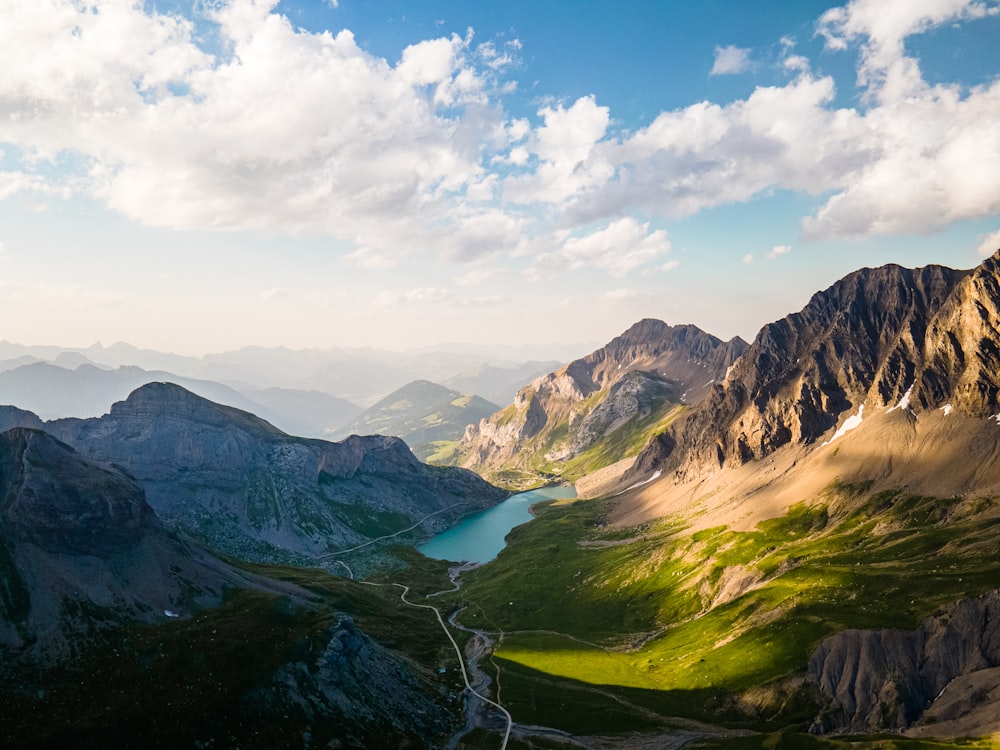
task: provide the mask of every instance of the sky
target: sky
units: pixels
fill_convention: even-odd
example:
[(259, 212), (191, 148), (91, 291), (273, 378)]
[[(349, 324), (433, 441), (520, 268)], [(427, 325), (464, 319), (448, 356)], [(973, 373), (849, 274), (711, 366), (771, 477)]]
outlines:
[(722, 338), (753, 337), (761, 326), (801, 308), (812, 294), (862, 266), (943, 264), (968, 269), (1000, 248), (1000, 6), (997, 0), (706, 1), (425, 0), (0, 0), (0, 340), (71, 347), (120, 342), (191, 355), (246, 346), (420, 348), (453, 341), (492, 345), (603, 344), (643, 317), (696, 325)]

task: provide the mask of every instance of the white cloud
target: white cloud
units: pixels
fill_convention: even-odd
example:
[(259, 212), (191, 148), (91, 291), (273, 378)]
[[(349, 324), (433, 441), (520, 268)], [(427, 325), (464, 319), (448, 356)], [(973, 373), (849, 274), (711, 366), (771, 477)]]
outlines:
[(802, 227), (807, 238), (844, 237), (933, 232), (953, 222), (1000, 213), (1000, 130), (995, 123), (995, 113), (1000, 110), (1000, 80), (976, 89), (963, 98), (956, 89), (942, 86), (926, 89), (922, 95), (869, 111), (865, 118), (867, 133), (863, 136), (874, 158), (855, 173)]
[(650, 270), (650, 271), (655, 272), (669, 272), (676, 269), (680, 266), (680, 261), (676, 259), (671, 259), (665, 263)]
[(817, 35), (822, 36), (828, 49), (844, 51), (854, 39), (865, 38), (858, 74), (858, 84), (870, 88), (869, 93), (884, 102), (902, 100), (925, 87), (917, 61), (905, 55), (903, 44), (906, 37), (924, 32), (947, 23), (979, 18), (996, 13), (998, 9), (978, 0), (852, 0), (846, 6), (830, 9), (821, 16), (817, 25)]
[(767, 259), (772, 260), (780, 256), (791, 252), (792, 247), (788, 245), (776, 245), (764, 255)]
[(750, 50), (730, 45), (724, 47), (716, 46), (714, 63), (709, 75), (720, 75), (737, 74), (745, 72), (751, 68)]
[[(19, 65), (7, 67), (0, 81), (0, 105), (14, 115), (0, 120), (0, 142), (14, 145), (33, 165), (72, 153), (85, 168), (67, 177), (65, 183), (92, 193), (123, 214), (149, 225), (224, 230), (258, 230), (331, 235), (379, 250), (415, 236), (437, 234), (456, 206), (455, 192), (482, 179), (481, 148), (484, 141), (507, 147), (501, 111), (484, 105), (483, 79), (465, 58), (468, 41), (455, 37), (425, 41), (405, 49), (396, 67), (361, 50), (349, 31), (315, 34), (296, 28), (274, 10), (274, 0), (207, 5), (229, 51), (219, 58), (201, 49), (191, 21), (143, 11), (143, 5), (123, 0), (94, 0), (90, 2), (11, 0), (6, 22), (0, 26), (0, 50)], [(0, 183), (2, 195), (42, 185), (38, 176), (6, 173)]]
[(272, 288), (261, 293), (259, 298), (263, 301), (272, 301), (287, 298), (288, 296), (288, 292), (279, 288)]
[[(996, 4), (966, 0), (854, 0), (823, 15), (816, 27), (830, 49), (858, 50), (858, 81), (866, 90), (863, 106), (837, 109), (834, 80), (813, 73), (806, 58), (792, 54), (792, 40), (782, 40), (787, 84), (764, 87), (725, 105), (704, 102), (662, 113), (633, 133), (618, 128), (609, 109), (592, 96), (541, 107), (533, 119), (511, 118), (504, 112), (499, 72), (516, 65), (521, 43), (489, 41), (474, 47), (472, 34), (420, 41), (402, 50), (397, 64), (364, 51), (349, 31), (314, 33), (293, 26), (278, 10), (277, 0), (236, 0), (198, 4), (204, 24), (215, 24), (221, 51), (207, 47), (200, 29), (181, 16), (158, 13), (133, 0), (6, 0), (0, 47), (11, 64), (0, 77), (0, 145), (9, 145), (0, 179), (0, 200), (29, 191), (51, 194), (84, 192), (143, 224), (184, 229), (236, 230), (331, 236), (359, 247), (343, 261), (368, 268), (388, 268), (398, 247), (460, 263), (533, 250), (528, 279), (553, 270), (591, 266), (619, 275), (657, 262), (670, 249), (666, 236), (623, 216), (686, 217), (713, 206), (745, 201), (777, 189), (825, 196), (823, 205), (802, 223), (806, 238), (854, 237), (936, 231), (952, 222), (1000, 214), (1000, 79), (969, 90), (946, 84), (929, 85), (904, 46), (907, 38), (944, 24), (972, 21), (997, 11)], [(736, 73), (752, 63), (747, 49), (719, 47), (712, 73)]]
[(649, 223), (641, 224), (632, 217), (625, 217), (609, 224), (603, 228), (582, 236), (570, 236), (555, 250), (541, 253), (536, 259), (536, 265), (543, 269), (576, 269), (584, 267), (603, 268), (613, 276), (620, 277), (632, 270), (662, 257), (670, 251), (670, 243), (665, 230), (650, 231)]
[(536, 155), (540, 162), (534, 172), (510, 178), (505, 182), (504, 198), (518, 203), (543, 202), (556, 203), (588, 189), (603, 184), (613, 176), (613, 168), (595, 152), (595, 147), (604, 137), (610, 122), (610, 112), (607, 107), (599, 106), (593, 96), (579, 98), (568, 110), (562, 106), (543, 108), (538, 112), (544, 124), (535, 130), (530, 144), (511, 153), (511, 163), (525, 164), (529, 153)]
[(478, 45), (476, 52), (486, 65), (493, 70), (501, 70), (519, 64), (520, 60), (518, 54), (522, 47), (522, 43), (517, 38), (504, 43), (499, 50), (494, 42), (486, 42)]
[(21, 192), (35, 192), (48, 193), (55, 192), (51, 186), (41, 177), (18, 171), (12, 172), (0, 172), (0, 201)]
[(355, 250), (343, 256), (341, 261), (346, 265), (371, 270), (388, 270), (396, 267), (396, 261), (387, 255), (373, 250), (367, 247), (360, 247)]
[(752, 254), (753, 253), (748, 253), (742, 257), (742, 263), (746, 264), (750, 264), (753, 262), (754, 258)]
[(376, 304), (383, 307), (396, 307), (416, 305), (437, 304), (451, 300), (453, 296), (451, 290), (435, 287), (419, 287), (406, 292), (382, 292), (375, 299)]
[(500, 267), (486, 267), (471, 270), (455, 279), (455, 284), (461, 286), (466, 286), (477, 285), (496, 280), (505, 273), (504, 269)]
[(1000, 229), (983, 237), (977, 249), (978, 256), (990, 256), (1000, 251)]

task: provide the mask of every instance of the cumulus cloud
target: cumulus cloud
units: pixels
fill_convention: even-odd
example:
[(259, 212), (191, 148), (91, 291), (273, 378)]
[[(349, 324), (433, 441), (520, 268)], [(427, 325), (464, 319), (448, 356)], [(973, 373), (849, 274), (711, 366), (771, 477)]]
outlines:
[(709, 75), (720, 75), (737, 74), (745, 72), (751, 68), (750, 50), (730, 45), (724, 47), (716, 46), (714, 62)]
[[(343, 261), (365, 268), (386, 268), (405, 250), (464, 264), (517, 252), (534, 257), (527, 276), (588, 266), (619, 276), (641, 268), (667, 270), (668, 237), (627, 215), (679, 218), (781, 189), (824, 196), (823, 204), (802, 223), (808, 239), (933, 232), (955, 221), (1000, 214), (1000, 79), (974, 87), (927, 83), (905, 40), (943, 24), (971, 22), (997, 12), (996, 3), (979, 0), (855, 0), (823, 14), (815, 28), (829, 50), (857, 51), (861, 106), (837, 107), (834, 78), (815, 74), (790, 40), (782, 40), (785, 84), (758, 87), (750, 95), (723, 105), (705, 101), (661, 113), (643, 128), (626, 132), (594, 95), (541, 106), (533, 118), (510, 118), (504, 110), (502, 72), (517, 66), (520, 41), (475, 43), (473, 33), (423, 40), (404, 49), (395, 62), (367, 53), (348, 31), (315, 33), (296, 27), (280, 13), (277, 0), (218, 0), (198, 5), (197, 23), (215, 26), (207, 36), (190, 19), (129, 0), (6, 0), (0, 47), (8, 61), (0, 80), (0, 143), (10, 147), (0, 176), (0, 201), (19, 193), (88, 193), (121, 214), (148, 225), (185, 229), (242, 230), (331, 236), (359, 247)], [(748, 49), (717, 47), (712, 74), (739, 73), (752, 63)]]
[(561, 105), (543, 108), (538, 112), (543, 124), (534, 131), (530, 144), (517, 149), (510, 155), (513, 163), (527, 164), (530, 155), (536, 157), (539, 163), (532, 173), (510, 177), (505, 183), (504, 197), (514, 202), (527, 203), (538, 201), (556, 203), (604, 183), (613, 176), (613, 168), (601, 158), (594, 148), (604, 137), (610, 123), (610, 109), (597, 104), (595, 97), (581, 97), (567, 109)]
[(585, 267), (599, 268), (608, 271), (612, 276), (619, 277), (636, 268), (663, 257), (670, 251), (670, 243), (665, 230), (650, 231), (650, 223), (640, 223), (632, 217), (626, 217), (615, 221), (602, 228), (581, 236), (568, 236), (556, 250), (541, 253), (536, 259), (536, 264), (539, 268), (551, 270), (574, 269)]
[(743, 256), (742, 261), (743, 264), (749, 264), (753, 263), (754, 257), (752, 253), (748, 253)]
[(991, 256), (1000, 250), (1000, 229), (983, 237), (977, 249), (978, 256)]
[(997, 8), (979, 0), (937, 0), (917, 2), (910, 0), (852, 0), (846, 6), (833, 8), (824, 13), (817, 24), (817, 35), (822, 36), (829, 50), (846, 50), (849, 43), (859, 38), (864, 39), (861, 62), (858, 71), (858, 85), (873, 87), (872, 93), (885, 101), (897, 101), (925, 86), (916, 60), (905, 55), (903, 43), (907, 37), (930, 30), (943, 24), (974, 19), (997, 13)]
[[(0, 49), (19, 64), (6, 67), (0, 82), (0, 106), (18, 115), (0, 121), (0, 142), (14, 144), (35, 165), (67, 153), (79, 155), (82, 169), (66, 181), (99, 197), (113, 209), (149, 225), (187, 228), (322, 233), (382, 249), (450, 219), (457, 190), (482, 178), (480, 149), (483, 142), (506, 143), (501, 111), (486, 105), (483, 77), (467, 58), (469, 40), (452, 37), (421, 42), (406, 48), (395, 66), (360, 49), (350, 31), (316, 34), (296, 28), (275, 10), (275, 0), (243, 0), (207, 5), (207, 20), (217, 25), (226, 54), (214, 55), (201, 48), (191, 20), (144, 10), (142, 5), (124, 0), (91, 0), (87, 2), (11, 0), (14, 6), (0, 29)], [(3, 194), (41, 185), (40, 178), (9, 172), (0, 181)]]
[(788, 245), (776, 245), (764, 255), (767, 259), (772, 260), (780, 256), (791, 252), (792, 248)]
[(671, 259), (665, 263), (656, 267), (649, 269), (649, 273), (663, 272), (664, 273), (674, 270), (680, 266), (680, 261), (676, 259)]

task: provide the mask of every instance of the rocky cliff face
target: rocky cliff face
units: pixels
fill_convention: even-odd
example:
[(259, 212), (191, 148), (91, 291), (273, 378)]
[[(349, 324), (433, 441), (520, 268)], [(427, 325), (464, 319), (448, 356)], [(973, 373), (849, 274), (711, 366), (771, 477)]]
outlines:
[(185, 613), (220, 601), (224, 586), (241, 578), (235, 572), (169, 533), (154, 515), (137, 483), (118, 470), (92, 462), (43, 432), (18, 427), (0, 434), (0, 628), (0, 648), (15, 650), (30, 649), (40, 653), (59, 653), (67, 649), (75, 634), (93, 627), (92, 618), (81, 616), (81, 606), (91, 612), (104, 610), (107, 620), (134, 619), (150, 622), (164, 621), (166, 611)]
[[(90, 460), (44, 432), (19, 427), (0, 434), (0, 741), (5, 747), (130, 746), (138, 747), (257, 746), (288, 748), (343, 746), (433, 746), (445, 735), (454, 719), (432, 671), (371, 638), (346, 614), (330, 615), (342, 602), (333, 597), (242, 571), (173, 534), (156, 517), (137, 482), (119, 469)], [(368, 613), (386, 604), (363, 589), (345, 599)], [(354, 471), (362, 470), (366, 456), (354, 455)]]
[[(713, 382), (722, 378), (747, 345), (737, 338), (725, 343), (693, 326), (671, 326), (658, 320), (642, 320), (604, 347), (549, 374), (538, 378), (520, 391), (512, 405), (466, 430), (459, 452), (461, 464), (492, 478), (517, 477), (530, 485), (558, 475), (571, 478), (585, 470), (592, 470), (637, 450), (644, 441), (646, 431), (667, 414), (674, 406), (699, 402)], [(574, 469), (572, 462), (597, 442), (605, 443), (605, 456)]]
[(673, 469), (681, 479), (758, 460), (787, 444), (812, 445), (851, 415), (861, 418), (861, 408), (884, 411), (897, 404), (915, 414), (948, 406), (948, 411), (981, 418), (1000, 412), (1000, 260), (995, 256), (970, 272), (935, 266), (909, 270), (895, 265), (857, 271), (813, 297), (803, 310), (764, 327), (730, 373), (684, 421), (650, 449), (637, 465), (637, 473), (658, 465)]
[[(955, 679), (977, 673), (988, 677), (989, 685), (977, 685), (983, 695), (1000, 685), (1000, 677), (993, 668), (1000, 666), (1000, 592), (992, 591), (982, 597), (957, 603), (938, 616), (926, 618), (915, 631), (877, 630), (846, 630), (824, 640), (810, 659), (809, 679), (816, 684), (826, 705), (810, 731), (822, 733), (837, 731), (856, 733), (907, 729), (923, 719), (926, 724), (942, 717), (954, 722), (961, 717), (962, 711), (936, 717), (935, 704), (955, 704), (946, 693), (960, 690)], [(968, 713), (976, 707), (973, 700), (963, 713)]]
[(11, 406), (0, 406), (0, 432), (1, 432), (17, 427), (26, 427), (34, 429), (44, 429), (44, 424), (40, 418), (32, 412)]
[(290, 437), (249, 413), (212, 403), (172, 384), (152, 383), (139, 389), (101, 418), (47, 422), (46, 429), (91, 458), (120, 466), (142, 485), (151, 506), (165, 523), (214, 548), (245, 559), (280, 560), (292, 555), (306, 562), (313, 555), (344, 549), (403, 529), (434, 513), (424, 529), (441, 528), (472, 510), (488, 507), (506, 496), (466, 470), (430, 467), (420, 464), (401, 440), (387, 436), (352, 437), (338, 444)]

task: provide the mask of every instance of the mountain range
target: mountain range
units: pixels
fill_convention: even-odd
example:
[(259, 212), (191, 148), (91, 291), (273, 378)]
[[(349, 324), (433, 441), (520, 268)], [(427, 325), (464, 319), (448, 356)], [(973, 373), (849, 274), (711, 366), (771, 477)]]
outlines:
[(215, 549), (245, 560), (310, 560), (314, 557), (353, 547), (427, 519), (425, 529), (439, 529), (465, 514), (498, 502), (505, 495), (466, 470), (429, 467), (419, 462), (398, 437), (354, 436), (340, 443), (291, 437), (254, 415), (201, 398), (174, 384), (152, 383), (135, 390), (125, 401), (114, 404), (109, 413), (99, 418), (54, 420), (45, 424), (45, 430), (92, 459), (119, 466), (140, 482), (155, 513), (173, 528)]
[(701, 400), (715, 381), (721, 380), (747, 346), (739, 337), (725, 343), (693, 326), (671, 326), (657, 320), (642, 320), (601, 349), (538, 378), (520, 390), (511, 405), (467, 429), (453, 460), (504, 486), (531, 487), (560, 478), (574, 481), (616, 462), (634, 456), (650, 438), (682, 413), (687, 406)]
[[(585, 707), (597, 701), (624, 722), (666, 729), (672, 717), (779, 733), (798, 745), (826, 747), (806, 737), (893, 732), (916, 738), (984, 737), (1000, 730), (995, 718), (1000, 685), (1000, 574), (995, 555), (1000, 539), (1000, 255), (971, 270), (887, 267), (859, 270), (813, 296), (802, 310), (766, 326), (695, 402), (657, 430), (634, 456), (576, 484), (596, 501), (545, 510), (534, 523), (516, 530), (498, 561), (465, 577), (463, 623), (506, 633), (496, 654), (508, 703), (527, 721), (546, 722), (581, 737), (599, 725)], [(575, 697), (562, 719), (531, 704), (531, 696), (558, 683)], [(496, 452), (498, 470), (508, 457)]]
[[(6, 747), (131, 747), (266, 746), (270, 747), (431, 745), (451, 732), (453, 720), (446, 697), (450, 682), (434, 675), (435, 659), (393, 637), (372, 638), (361, 627), (369, 622), (376, 630), (389, 618), (424, 639), (434, 633), (404, 607), (359, 584), (335, 584), (288, 569), (248, 570), (244, 565), (225, 561), (167, 528), (146, 502), (141, 484), (121, 470), (86, 458), (41, 430), (14, 427), (0, 434), (0, 643), (3, 704), (0, 710), (0, 734)], [(358, 623), (344, 608), (361, 612)]]
[[(17, 744), (31, 746), (30, 716), (55, 717), (43, 739), (54, 747), (81, 729), (93, 743), (110, 742), (115, 721), (151, 747), (163, 729), (181, 732), (181, 742), (290, 746), (496, 746), (504, 725), (495, 715), (461, 724), (453, 653), (434, 619), (464, 630), (468, 670), (488, 675), (478, 687), (511, 714), (522, 746), (661, 747), (699, 742), (699, 747), (899, 748), (986, 747), (1000, 730), (1000, 566), (1000, 253), (971, 270), (890, 266), (861, 269), (814, 295), (802, 310), (763, 327), (751, 343), (721, 340), (695, 327), (644, 319), (602, 348), (531, 379), (506, 406), (469, 424), (452, 460), (507, 488), (574, 480), (581, 499), (538, 504), (533, 522), (514, 528), (498, 558), (449, 580), (446, 567), (403, 547), (507, 496), (465, 468), (427, 466), (396, 436), (352, 436), (339, 443), (292, 437), (253, 413), (207, 400), (174, 383), (144, 384), (100, 417), (43, 420), (20, 404), (0, 408), (0, 636), (6, 692), (0, 727)], [(440, 396), (461, 415), (472, 402), (431, 383), (415, 383), (380, 403), (362, 425), (417, 435), (443, 413), (416, 407)], [(144, 729), (134, 706), (112, 687), (119, 681), (139, 693), (155, 719)], [(414, 608), (397, 599), (404, 584), (430, 595)], [(290, 739), (273, 729), (285, 716), (296, 729)], [(78, 689), (88, 674), (100, 675), (99, 689)], [(194, 704), (205, 721), (185, 721)]]
[(0, 372), (44, 361), (72, 371), (85, 364), (102, 369), (135, 368), (172, 374), (171, 381), (180, 378), (224, 384), (268, 408), (266, 401), (254, 395), (265, 389), (321, 392), (365, 408), (413, 380), (429, 380), (463, 392), (476, 393), (499, 404), (509, 401), (524, 382), (557, 366), (564, 352), (581, 351), (581, 345), (552, 346), (545, 360), (539, 360), (535, 349), (456, 345), (405, 352), (374, 349), (317, 349), (295, 350), (282, 347), (251, 347), (194, 357), (142, 349), (120, 342), (108, 347), (97, 344), (83, 349), (21, 345), (0, 340)]

